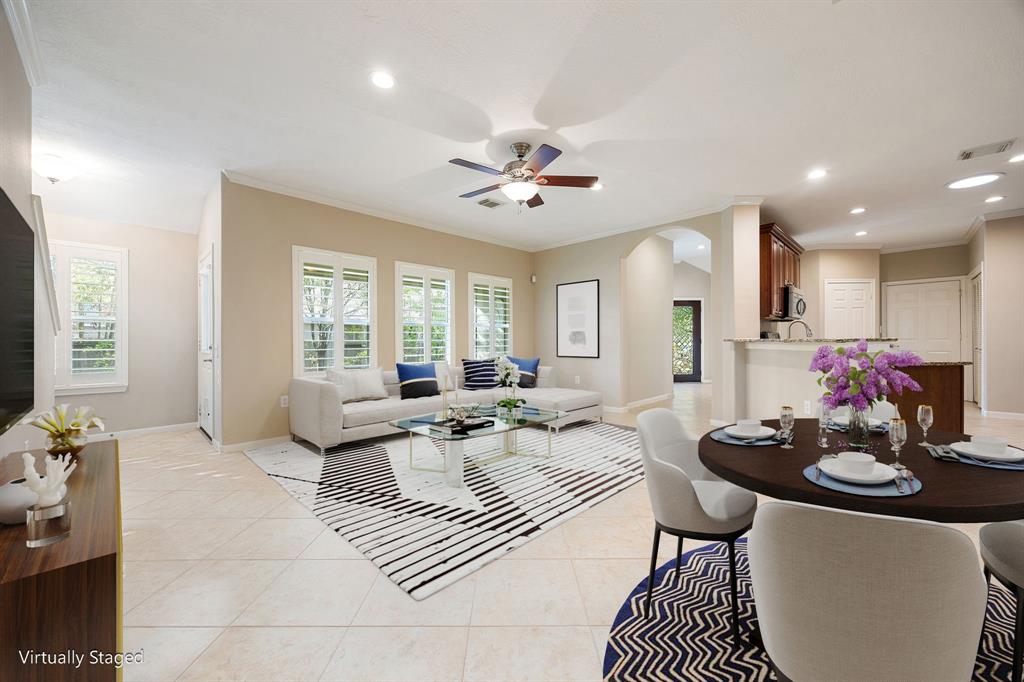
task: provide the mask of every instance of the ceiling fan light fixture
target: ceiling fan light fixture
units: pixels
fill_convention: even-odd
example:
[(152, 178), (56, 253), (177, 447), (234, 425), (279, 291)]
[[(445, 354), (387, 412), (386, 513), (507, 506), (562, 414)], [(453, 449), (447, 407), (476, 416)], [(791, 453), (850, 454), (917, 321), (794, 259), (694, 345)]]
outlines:
[(599, 182), (596, 182), (589, 188), (594, 191), (599, 191), (603, 189), (603, 185)]
[(501, 186), (501, 191), (510, 199), (514, 201), (526, 201), (534, 197), (538, 192), (538, 187), (534, 183), (526, 181), (512, 181)]

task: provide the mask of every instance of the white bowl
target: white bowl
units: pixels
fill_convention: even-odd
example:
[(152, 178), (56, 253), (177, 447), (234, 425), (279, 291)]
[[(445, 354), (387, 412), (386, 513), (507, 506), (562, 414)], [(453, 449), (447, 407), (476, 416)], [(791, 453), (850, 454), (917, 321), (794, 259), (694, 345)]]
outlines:
[(872, 473), (876, 461), (874, 456), (861, 452), (846, 451), (838, 453), (838, 462), (842, 470), (856, 475), (868, 475)]
[(971, 436), (971, 444), (981, 453), (995, 455), (1000, 455), (1005, 453), (1008, 445), (1008, 440), (1005, 438), (990, 436)]
[(753, 437), (758, 435), (761, 431), (761, 422), (758, 420), (737, 420), (734, 430), (741, 435)]

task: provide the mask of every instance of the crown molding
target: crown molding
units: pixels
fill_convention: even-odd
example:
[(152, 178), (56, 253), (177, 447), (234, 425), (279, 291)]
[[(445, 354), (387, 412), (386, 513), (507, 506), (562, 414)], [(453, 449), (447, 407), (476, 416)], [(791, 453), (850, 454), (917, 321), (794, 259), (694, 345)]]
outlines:
[(354, 212), (414, 226), (484, 243), (501, 246), (527, 252), (537, 251), (519, 243), (509, 242), (466, 232), (428, 222), (403, 214), (376, 209), (338, 198), (307, 191), (273, 182), (261, 180), (235, 171), (223, 170), (224, 176), (233, 183)]
[(929, 243), (903, 247), (885, 248), (881, 250), (882, 254), (899, 253), (941, 248), (960, 246), (964, 246), (970, 241), (969, 237), (959, 240)]
[(964, 238), (965, 243), (969, 243), (978, 231), (984, 226), (985, 220), (984, 215), (979, 215), (973, 220)]
[(46, 84), (46, 76), (35, 35), (29, 15), (27, 0), (0, 0), (7, 16), (13, 37), (22, 62), (26, 77), (31, 87), (35, 88)]
[(765, 196), (749, 195), (737, 195), (739, 196), (734, 196), (732, 201), (726, 205), (723, 209), (731, 205), (754, 205), (758, 206), (762, 205), (765, 199)]
[(875, 242), (869, 242), (867, 243), (860, 243), (854, 244), (850, 243), (830, 244), (817, 244), (809, 246), (804, 246), (805, 252), (810, 252), (822, 250), (861, 250), (874, 251), (872, 250), (882, 251), (882, 244)]

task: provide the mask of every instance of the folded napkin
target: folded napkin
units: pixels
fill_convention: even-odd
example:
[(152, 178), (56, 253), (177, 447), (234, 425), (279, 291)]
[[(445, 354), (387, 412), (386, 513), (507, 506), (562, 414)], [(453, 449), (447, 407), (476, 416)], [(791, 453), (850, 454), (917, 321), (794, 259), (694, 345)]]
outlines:
[(1024, 462), (997, 462), (980, 460), (966, 455), (959, 454), (954, 451), (947, 445), (930, 445), (925, 448), (933, 458), (937, 460), (955, 462), (988, 468), (1012, 471), (1024, 471)]

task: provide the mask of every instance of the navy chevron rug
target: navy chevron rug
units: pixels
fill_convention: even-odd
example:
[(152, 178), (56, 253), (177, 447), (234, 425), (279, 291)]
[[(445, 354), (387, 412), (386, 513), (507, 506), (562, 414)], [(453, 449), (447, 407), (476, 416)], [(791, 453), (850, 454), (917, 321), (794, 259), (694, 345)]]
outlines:
[[(607, 681), (749, 681), (774, 680), (767, 659), (760, 650), (746, 642), (746, 633), (754, 620), (745, 539), (737, 541), (741, 633), (746, 643), (735, 649), (729, 634), (730, 620), (727, 548), (722, 542), (693, 549), (683, 555), (681, 576), (677, 580), (674, 559), (657, 568), (650, 621), (642, 617), (648, 579), (644, 577), (631, 592), (616, 616), (607, 643), (604, 662), (604, 676)], [(1012, 595), (993, 580), (990, 589), (983, 640), (975, 666), (974, 682), (1007, 681), (1010, 677), (1015, 600)]]

